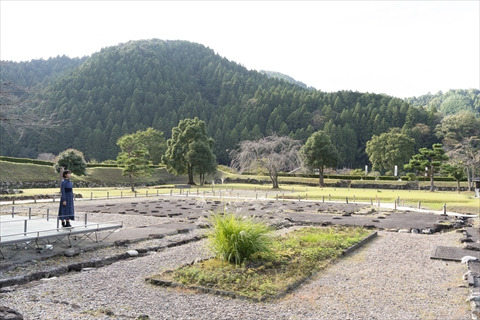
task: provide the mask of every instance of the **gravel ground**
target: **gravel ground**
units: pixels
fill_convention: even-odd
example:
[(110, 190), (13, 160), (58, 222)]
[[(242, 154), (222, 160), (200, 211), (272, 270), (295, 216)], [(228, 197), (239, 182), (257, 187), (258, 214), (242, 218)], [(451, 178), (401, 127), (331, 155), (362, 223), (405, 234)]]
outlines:
[[(274, 302), (257, 303), (176, 289), (167, 289), (153, 286), (145, 282), (145, 278), (165, 268), (172, 268), (209, 255), (204, 248), (204, 241), (171, 248), (142, 257), (121, 261), (105, 267), (77, 273), (70, 273), (60, 277), (28, 284), (0, 294), (1, 304), (16, 309), (27, 319), (141, 319), (144, 314), (150, 319), (375, 319), (470, 319), (469, 303), (464, 302), (469, 293), (462, 278), (467, 269), (464, 264), (429, 259), (436, 246), (460, 246), (460, 234), (455, 232), (430, 235), (392, 233), (380, 231), (375, 240), (339, 261), (282, 299)], [(156, 241), (171, 241), (168, 237)]]

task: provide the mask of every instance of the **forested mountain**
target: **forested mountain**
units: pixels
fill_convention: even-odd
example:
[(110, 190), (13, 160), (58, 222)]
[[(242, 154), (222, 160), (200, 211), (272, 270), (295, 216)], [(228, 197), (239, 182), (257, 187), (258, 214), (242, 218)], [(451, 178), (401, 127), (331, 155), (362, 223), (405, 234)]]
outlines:
[[(1, 81), (18, 81), (21, 85), (42, 87), (42, 95), (37, 95), (35, 101), (42, 101), (38, 107), (46, 108), (65, 124), (60, 128), (45, 130), (44, 134), (28, 134), (17, 144), (2, 140), (0, 155), (36, 157), (38, 153), (58, 153), (68, 148), (74, 148), (83, 152), (87, 160), (115, 159), (119, 151), (116, 141), (120, 136), (150, 127), (163, 131), (167, 139), (180, 120), (197, 117), (206, 122), (209, 134), (215, 141), (215, 153), (220, 163), (225, 164), (229, 162), (228, 153), (242, 140), (255, 139), (273, 132), (304, 141), (315, 131), (324, 130), (330, 135), (342, 158), (341, 166), (362, 167), (369, 162), (365, 152), (365, 143), (374, 135), (388, 131), (392, 127), (402, 128), (416, 139), (418, 148), (438, 142), (432, 132), (439, 120), (435, 110), (416, 107), (401, 99), (385, 95), (344, 91), (328, 93), (305, 88), (246, 68), (219, 55), (203, 45), (184, 41), (165, 41), (155, 39), (129, 42), (106, 48), (88, 58), (72, 59), (61, 57), (52, 59), (51, 70), (43, 71), (49, 60), (39, 64), (37, 75), (30, 79), (26, 69), (27, 63), (2, 62)], [(3, 64), (13, 64), (4, 71)], [(47, 75), (57, 74), (53, 79)]]
[(261, 73), (265, 74), (270, 77), (275, 77), (279, 79), (282, 79), (290, 83), (291, 83), (295, 84), (303, 88), (307, 88), (307, 86), (305, 83), (298, 81), (287, 75), (283, 74), (279, 72), (271, 71), (260, 70), (260, 74)]
[(42, 59), (33, 60), (25, 62), (1, 61), (1, 81), (14, 83), (18, 87), (28, 88), (43, 84), (41, 83), (48, 84), (50, 80), (56, 76), (62, 75), (66, 72), (82, 64), (87, 58), (87, 57), (72, 59), (64, 55), (51, 58), (46, 60)]
[(433, 107), (446, 115), (450, 115), (459, 113), (463, 111), (469, 111), (474, 113), (476, 117), (480, 117), (480, 90), (476, 89), (470, 89), (466, 90), (462, 89), (450, 90), (445, 93), (440, 91), (435, 94), (428, 94), (417, 97), (414, 97), (405, 99), (407, 102), (415, 106), (424, 107), (428, 109)]

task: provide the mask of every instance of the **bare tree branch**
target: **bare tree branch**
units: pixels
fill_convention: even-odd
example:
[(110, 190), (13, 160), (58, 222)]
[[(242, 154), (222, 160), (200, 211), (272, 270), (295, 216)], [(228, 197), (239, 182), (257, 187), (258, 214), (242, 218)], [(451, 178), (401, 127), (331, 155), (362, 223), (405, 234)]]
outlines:
[(14, 143), (18, 143), (22, 138), (27, 130), (30, 129), (38, 133), (42, 133), (42, 129), (49, 128), (53, 128), (60, 123), (55, 119), (57, 113), (49, 113), (44, 109), (42, 113), (39, 108), (33, 108), (31, 104), (37, 104), (40, 102), (38, 101), (31, 100), (27, 103), (24, 98), (19, 98), (21, 97), (30, 94), (30, 93), (27, 89), (21, 88), (9, 82), (0, 83), (0, 126), (4, 128), (7, 135), (12, 139)]
[(464, 166), (466, 170), (469, 189), (473, 189), (473, 178), (478, 174), (480, 174), (480, 137), (476, 136), (471, 136), (469, 137), (465, 137), (460, 141), (455, 144), (452, 142), (448, 144), (447, 155), (451, 158), (454, 163), (460, 164)]
[(265, 168), (268, 172), (274, 188), (278, 188), (278, 173), (292, 170), (299, 166), (301, 162), (298, 152), (301, 146), (300, 141), (292, 139), (288, 137), (281, 137), (275, 134), (253, 141), (246, 140), (239, 143), (239, 149), (231, 151), (230, 154), (232, 161), (231, 166), (240, 173), (250, 170), (261, 168)]

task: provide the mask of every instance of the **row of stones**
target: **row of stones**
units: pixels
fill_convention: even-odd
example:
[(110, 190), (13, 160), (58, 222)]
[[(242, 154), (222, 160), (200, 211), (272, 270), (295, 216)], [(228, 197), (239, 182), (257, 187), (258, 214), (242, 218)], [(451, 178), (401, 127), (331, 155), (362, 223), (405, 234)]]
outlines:
[[(144, 255), (150, 251), (161, 251), (167, 248), (183, 245), (190, 242), (198, 241), (203, 238), (200, 236), (194, 236), (190, 238), (173, 242), (163, 246), (158, 246), (136, 249), (127, 251), (127, 252), (103, 258), (96, 258), (86, 261), (52, 268), (48, 270), (36, 272), (27, 275), (23, 275), (4, 279), (0, 279), (0, 288), (8, 287), (18, 285), (22, 285), (30, 282), (59, 276), (72, 271), (81, 271), (87, 268), (97, 268), (105, 266), (121, 260)], [(116, 243), (116, 245), (124, 245), (128, 243), (128, 240), (120, 243)], [(80, 250), (72, 251), (78, 254), (81, 252)]]

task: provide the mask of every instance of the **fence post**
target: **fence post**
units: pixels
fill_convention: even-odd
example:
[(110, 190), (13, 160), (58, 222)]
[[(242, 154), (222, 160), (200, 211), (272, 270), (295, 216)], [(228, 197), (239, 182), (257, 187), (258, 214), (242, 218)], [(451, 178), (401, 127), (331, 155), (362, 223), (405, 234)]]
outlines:
[(346, 204), (348, 204), (348, 197), (346, 197)]
[(418, 209), (422, 208), (421, 207), (421, 201), (418, 201)]
[(49, 209), (47, 209), (47, 221), (49, 221)]
[(107, 199), (109, 199), (109, 192), (107, 190)]
[(12, 212), (11, 210), (12, 214), (11, 212), (12, 218), (14, 218), (14, 206), (12, 206)]
[(31, 207), (29, 207), (29, 211), (28, 216), (29, 214), (29, 219), (31, 219)]
[(446, 215), (447, 213), (446, 214), (447, 210), (446, 207), (446, 203), (444, 203), (443, 210), (443, 214)]
[(93, 192), (91, 192), (90, 200), (94, 199), (93, 198)]

